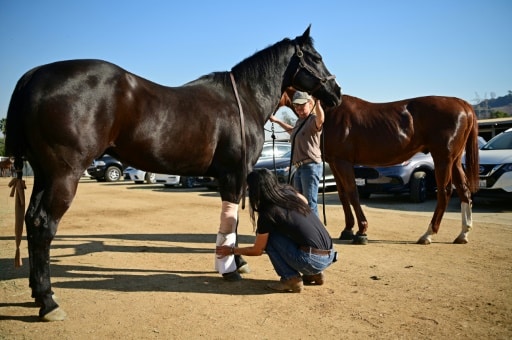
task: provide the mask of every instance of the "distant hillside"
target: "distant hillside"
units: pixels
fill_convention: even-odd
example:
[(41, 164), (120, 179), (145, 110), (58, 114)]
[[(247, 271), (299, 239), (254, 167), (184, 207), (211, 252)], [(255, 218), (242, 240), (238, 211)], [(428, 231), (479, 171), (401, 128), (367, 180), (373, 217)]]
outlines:
[(479, 103), (473, 106), (479, 118), (492, 118), (492, 113), (498, 111), (508, 113), (509, 116), (512, 116), (512, 90), (507, 95), (491, 99), (487, 99), (483, 100)]

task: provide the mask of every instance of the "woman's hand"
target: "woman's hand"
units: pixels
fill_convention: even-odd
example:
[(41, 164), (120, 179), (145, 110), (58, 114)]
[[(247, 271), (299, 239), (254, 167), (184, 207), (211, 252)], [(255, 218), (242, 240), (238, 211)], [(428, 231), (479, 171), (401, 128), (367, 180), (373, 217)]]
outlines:
[(234, 247), (226, 246), (217, 246), (216, 249), (216, 254), (219, 255), (218, 258), (222, 258), (226, 256), (233, 255), (234, 255)]

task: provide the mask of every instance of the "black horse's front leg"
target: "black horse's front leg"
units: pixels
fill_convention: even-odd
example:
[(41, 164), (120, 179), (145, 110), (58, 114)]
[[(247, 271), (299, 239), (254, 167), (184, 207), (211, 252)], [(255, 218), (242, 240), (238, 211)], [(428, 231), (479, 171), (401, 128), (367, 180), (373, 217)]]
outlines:
[(66, 313), (61, 309), (54, 299), (51, 287), (50, 272), (50, 247), (57, 229), (56, 222), (48, 221), (48, 217), (43, 211), (39, 210), (34, 214), (27, 213), (26, 219), (28, 247), (29, 253), (30, 271), (29, 284), (32, 290), (32, 296), (35, 300), (36, 305), (40, 306), (39, 317), (45, 321), (58, 321), (62, 320), (66, 317)]

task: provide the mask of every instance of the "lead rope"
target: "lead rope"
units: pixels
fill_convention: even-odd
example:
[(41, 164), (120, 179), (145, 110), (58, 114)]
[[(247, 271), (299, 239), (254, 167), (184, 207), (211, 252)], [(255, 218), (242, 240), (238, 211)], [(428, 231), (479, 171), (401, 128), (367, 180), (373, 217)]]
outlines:
[(230, 71), (230, 76), (234, 92), (237, 102), (239, 110), (240, 122), (241, 133), (242, 151), (242, 177), (241, 181), (242, 187), (241, 191), (242, 197), (242, 209), (245, 209), (245, 202), (246, 192), (245, 185), (247, 173), (247, 159), (246, 148), (245, 127), (244, 118), (242, 106), (240, 100), (238, 93), (236, 83), (233, 75)]
[(272, 135), (271, 133), (272, 143), (272, 148), (273, 166), (274, 173), (277, 177), (277, 172), (275, 158), (275, 140), (276, 138), (275, 133), (274, 124), (272, 121), (271, 125), (271, 129)]
[[(322, 123), (321, 143), (322, 151), (321, 149), (322, 156), (322, 160), (323, 172), (322, 176), (323, 180), (322, 187), (322, 208), (324, 223), (325, 226), (327, 226), (326, 214), (325, 207), (325, 162), (323, 154), (324, 144), (324, 140), (323, 125)], [(317, 101), (316, 100), (315, 103), (313, 107), (313, 111), (317, 105)]]
[[(322, 156), (323, 172), (323, 176), (322, 195), (322, 204), (323, 208), (322, 209), (323, 213), (324, 225), (327, 226), (326, 214), (325, 203), (325, 185), (326, 187), (325, 180), (325, 165), (324, 152), (323, 152), (325, 148), (324, 139), (324, 134), (322, 130), (321, 138)], [(322, 125), (322, 129), (323, 131), (323, 127)]]
[[(322, 152), (322, 161), (323, 171), (322, 178), (323, 176), (322, 191), (322, 208), (324, 223), (325, 226), (327, 226), (326, 216), (325, 205), (325, 163), (323, 155), (323, 149)], [(322, 150), (324, 147), (324, 136), (323, 132), (322, 130), (321, 136), (322, 141), (321, 142)], [(313, 107), (312, 112), (314, 111), (317, 104), (316, 100), (315, 103)], [(322, 125), (322, 129), (323, 131), (323, 123)]]

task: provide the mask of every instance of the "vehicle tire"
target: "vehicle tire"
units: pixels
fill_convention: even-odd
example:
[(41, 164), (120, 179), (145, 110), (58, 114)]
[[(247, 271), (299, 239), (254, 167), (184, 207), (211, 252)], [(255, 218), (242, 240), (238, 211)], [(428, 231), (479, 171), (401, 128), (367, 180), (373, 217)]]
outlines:
[(115, 166), (110, 166), (106, 169), (105, 174), (105, 181), (108, 182), (115, 182), (119, 181), (122, 176), (122, 172), (121, 169)]
[(194, 177), (185, 176), (181, 176), (180, 179), (180, 183), (182, 187), (187, 188), (193, 188), (194, 186)]
[(365, 199), (369, 199), (371, 195), (371, 193), (369, 192), (364, 192), (358, 191), (359, 198)]
[(156, 173), (146, 172), (145, 177), (145, 183), (150, 184), (155, 184), (156, 182)]
[(427, 196), (427, 192), (426, 173), (422, 171), (414, 172), (411, 177), (410, 184), (410, 193), (411, 201), (415, 203), (420, 203), (425, 202)]

